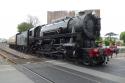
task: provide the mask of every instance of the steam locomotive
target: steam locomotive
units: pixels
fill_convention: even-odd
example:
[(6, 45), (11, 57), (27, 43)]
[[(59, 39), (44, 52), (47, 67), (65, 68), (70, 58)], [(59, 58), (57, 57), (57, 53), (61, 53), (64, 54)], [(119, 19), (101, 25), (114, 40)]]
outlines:
[(43, 25), (27, 30), (27, 31), (16, 34), (16, 36), (10, 38), (9, 41), (9, 46), (14, 49), (24, 52), (31, 52), (38, 53), (42, 55), (51, 57), (56, 58), (61, 57), (65, 59), (69, 59), (82, 62), (83, 64), (88, 65), (95, 65), (100, 64), (100, 65), (108, 62), (108, 56), (109, 56), (111, 52), (110, 49), (106, 48), (101, 48), (96, 45), (95, 41), (100, 35), (101, 24), (100, 23), (100, 18), (96, 16), (90, 12), (88, 13), (84, 12), (83, 14), (83, 12), (78, 15), (80, 16), (70, 17), (66, 17), (62, 19), (58, 20), (50, 24)]

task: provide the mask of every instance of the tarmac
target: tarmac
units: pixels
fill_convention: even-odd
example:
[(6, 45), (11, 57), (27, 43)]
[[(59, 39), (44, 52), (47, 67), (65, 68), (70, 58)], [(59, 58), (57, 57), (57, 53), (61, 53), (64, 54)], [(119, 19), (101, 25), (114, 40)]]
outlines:
[(10, 65), (0, 65), (0, 83), (35, 83), (25, 75), (19, 71), (15, 68)]

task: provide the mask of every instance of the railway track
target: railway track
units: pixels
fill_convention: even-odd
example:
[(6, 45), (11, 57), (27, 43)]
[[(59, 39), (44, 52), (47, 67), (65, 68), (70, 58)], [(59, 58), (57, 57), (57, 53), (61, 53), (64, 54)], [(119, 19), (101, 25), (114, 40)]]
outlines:
[[(7, 60), (9, 62), (13, 64), (22, 64), (33, 63), (45, 61), (45, 58), (40, 58), (33, 56), (24, 54), (19, 52), (15, 52), (15, 54), (12, 50), (11, 52), (11, 49), (10, 49), (6, 47), (7, 48), (1, 48), (0, 46), (0, 56)], [(28, 57), (27, 58), (27, 56), (28, 56)]]
[(0, 52), (0, 58), (1, 56), (5, 63), (6, 62), (10, 64), (16, 64), (16, 62), (11, 59), (5, 55), (6, 54), (1, 53), (1, 49)]
[[(20, 66), (25, 70), (37, 77), (38, 77), (43, 80), (47, 82), (48, 83), (55, 83), (55, 82), (43, 76), (38, 73), (37, 73), (31, 69), (21, 64), (24, 64), (30, 62), (28, 61), (25, 60), (27, 59), (21, 58), (10, 53), (5, 51), (6, 50), (1, 50), (0, 48), (0, 56), (4, 58), (4, 60), (5, 58), (7, 62), (8, 61), (11, 65), (14, 64), (12, 65), (17, 64), (19, 65), (17, 66)], [(18, 62), (20, 61), (24, 63), (22, 63)], [(33, 61), (29, 61), (31, 62)]]

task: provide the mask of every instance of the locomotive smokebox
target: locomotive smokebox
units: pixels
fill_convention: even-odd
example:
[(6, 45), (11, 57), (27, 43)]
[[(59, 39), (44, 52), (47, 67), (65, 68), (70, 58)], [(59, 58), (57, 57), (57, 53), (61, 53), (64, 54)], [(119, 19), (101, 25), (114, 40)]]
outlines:
[(75, 32), (79, 32), (84, 34), (86, 38), (90, 39), (94, 39), (94, 41), (96, 37), (99, 36), (100, 32), (100, 20), (96, 17), (94, 17), (96, 16), (91, 13), (93, 12), (79, 12), (79, 16), (77, 16), (73, 18), (72, 17), (69, 21), (68, 28), (69, 32), (72, 32), (73, 27), (75, 31)]

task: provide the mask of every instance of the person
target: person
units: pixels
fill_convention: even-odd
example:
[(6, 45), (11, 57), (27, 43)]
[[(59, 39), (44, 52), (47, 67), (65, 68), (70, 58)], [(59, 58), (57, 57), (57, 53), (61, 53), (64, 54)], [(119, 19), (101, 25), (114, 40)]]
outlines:
[(103, 43), (101, 42), (99, 42), (98, 45), (99, 48), (102, 48), (103, 47)]
[(112, 43), (111, 42), (109, 48), (110, 48), (112, 53), (111, 54), (111, 58), (112, 58), (114, 51), (114, 44)]
[(118, 49), (116, 44), (115, 43), (111, 43), (109, 47), (110, 48), (112, 52), (111, 57), (112, 59), (113, 53), (115, 53), (117, 57), (118, 52)]
[(116, 55), (116, 57), (119, 52), (119, 50), (116, 44), (114, 47), (114, 52)]

